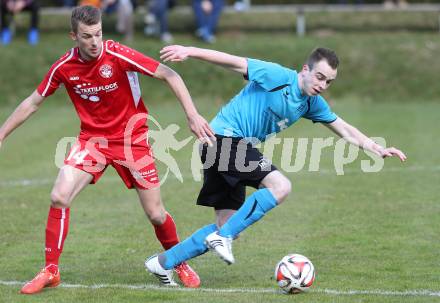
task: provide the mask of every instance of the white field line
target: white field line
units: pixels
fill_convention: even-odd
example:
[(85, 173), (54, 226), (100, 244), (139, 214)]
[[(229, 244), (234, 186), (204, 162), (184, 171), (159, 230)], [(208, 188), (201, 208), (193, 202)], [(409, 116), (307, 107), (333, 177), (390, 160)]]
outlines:
[[(52, 178), (27, 179), (15, 180), (10, 180), (8, 181), (4, 180), (0, 180), (0, 187), (18, 187), (37, 186), (41, 186), (50, 185), (54, 183), (56, 177)], [(413, 172), (421, 171), (430, 172), (440, 172), (440, 166), (410, 166), (406, 167), (393, 167), (384, 169), (378, 173), (390, 173)], [(289, 174), (312, 174), (317, 176), (324, 175), (326, 176), (331, 175), (336, 175), (335, 170), (327, 169), (320, 169), (319, 171), (315, 172), (302, 171), (293, 173), (286, 173)], [(366, 173), (359, 169), (345, 169), (344, 172), (348, 174), (359, 174), (363, 173), (368, 174), (375, 174), (373, 173)], [(120, 182), (120, 178), (116, 177), (105, 177), (98, 182)], [(192, 178), (192, 175), (183, 175), (184, 178)], [(169, 177), (176, 179), (173, 174), (168, 174), (168, 178)]]
[[(163, 291), (186, 292), (224, 293), (241, 293), (262, 294), (266, 293), (271, 294), (279, 294), (282, 292), (274, 288), (223, 288), (225, 289), (206, 288), (192, 289), (180, 287), (168, 287), (157, 285), (148, 284), (142, 285), (116, 284), (98, 284), (90, 285), (61, 283), (59, 287), (77, 289), (94, 289), (115, 288), (133, 290), (152, 290)], [(416, 290), (400, 291), (378, 290), (344, 290), (322, 289), (309, 289), (309, 293), (320, 293), (330, 295), (348, 295), (346, 296), (361, 295), (388, 296), (436, 297), (440, 297), (440, 291), (424, 290), (425, 289)], [(22, 286), (26, 282), (16, 281), (4, 281), (0, 280), (0, 285), (9, 286)]]

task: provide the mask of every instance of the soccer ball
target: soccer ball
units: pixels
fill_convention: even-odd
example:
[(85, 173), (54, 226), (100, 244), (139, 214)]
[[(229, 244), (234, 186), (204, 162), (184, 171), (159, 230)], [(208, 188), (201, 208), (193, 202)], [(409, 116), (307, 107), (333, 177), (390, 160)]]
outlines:
[(315, 279), (315, 272), (314, 267), (311, 261), (306, 257), (302, 255), (298, 254), (290, 254), (282, 258), (283, 259), (276, 265), (275, 272), (275, 278), (279, 286), (285, 294), (295, 294), (307, 290), (313, 283)]

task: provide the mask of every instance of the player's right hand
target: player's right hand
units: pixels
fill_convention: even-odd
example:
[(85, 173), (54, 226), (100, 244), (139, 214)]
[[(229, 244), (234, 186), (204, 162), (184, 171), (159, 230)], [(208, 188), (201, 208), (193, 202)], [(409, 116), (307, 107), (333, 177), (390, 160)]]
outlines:
[(188, 120), (189, 126), (191, 130), (195, 135), (202, 143), (206, 143), (210, 146), (213, 146), (213, 142), (215, 142), (216, 138), (214, 132), (207, 121), (201, 116), (198, 114), (195, 115), (190, 117), (188, 117)]
[(178, 62), (185, 61), (189, 56), (189, 47), (187, 47), (179, 45), (171, 45), (163, 48), (160, 52), (161, 56), (159, 57), (165, 62), (171, 61), (172, 62)]

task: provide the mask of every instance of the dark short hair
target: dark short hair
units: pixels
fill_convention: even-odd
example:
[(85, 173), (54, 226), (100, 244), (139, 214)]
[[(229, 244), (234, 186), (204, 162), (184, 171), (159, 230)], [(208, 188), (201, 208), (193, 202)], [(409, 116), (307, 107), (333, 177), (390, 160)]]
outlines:
[(326, 60), (330, 67), (331, 67), (336, 70), (339, 64), (339, 60), (336, 54), (333, 50), (325, 48), (315, 48), (309, 56), (307, 60), (307, 64), (311, 70), (313, 68), (315, 64), (315, 63), (319, 62), (322, 60)]
[(101, 11), (97, 8), (93, 6), (89, 6), (88, 5), (84, 6), (79, 6), (74, 8), (71, 15), (71, 30), (75, 33), (77, 33), (78, 27), (79, 22), (80, 22), (86, 25), (93, 25), (97, 24), (102, 21), (101, 20)]

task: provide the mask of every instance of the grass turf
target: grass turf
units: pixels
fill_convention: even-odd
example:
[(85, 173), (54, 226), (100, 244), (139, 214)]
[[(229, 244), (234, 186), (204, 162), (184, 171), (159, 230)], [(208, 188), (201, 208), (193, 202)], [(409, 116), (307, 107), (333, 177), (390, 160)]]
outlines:
[[(295, 252), (309, 256), (317, 270), (316, 292), (292, 297), (271, 293), (236, 293), (182, 292), (158, 290), (133, 290), (125, 288), (82, 289), (62, 288), (45, 291), (38, 296), (24, 297), (17, 294), (20, 287), (0, 285), (0, 301), (9, 302), (121, 302), (190, 302), (281, 302), (294, 300), (298, 302), (432, 302), (438, 297), (385, 295), (384, 291), (430, 290), (439, 292), (439, 207), (437, 201), (440, 176), (436, 123), (440, 105), (434, 101), (438, 96), (434, 76), (439, 60), (433, 60), (439, 44), (434, 35), (401, 33), (396, 35), (382, 34), (314, 36), (299, 41), (287, 34), (273, 35), (273, 46), (267, 36), (258, 33), (237, 37), (232, 44), (229, 37), (220, 37), (217, 48), (297, 66), (314, 44), (323, 43), (337, 48), (343, 62), (339, 78), (327, 95), (335, 112), (370, 135), (386, 137), (388, 143), (404, 150), (409, 156), (408, 162), (402, 165), (395, 159), (387, 160), (383, 172), (368, 174), (361, 172), (360, 162), (365, 156), (346, 167), (346, 175), (338, 176), (334, 173), (332, 149), (324, 149), (319, 172), (302, 171), (287, 174), (293, 185), (293, 192), (286, 202), (244, 233), (234, 246), (237, 264), (227, 267), (213, 255), (207, 254), (190, 262), (201, 276), (204, 288), (225, 289), (277, 289), (271, 277), (275, 264), (285, 254)], [(54, 162), (55, 145), (61, 137), (77, 135), (78, 120), (61, 90), (48, 101), (37, 114), (6, 141), (0, 152), (0, 255), (0, 281), (24, 281), (31, 278), (43, 263), (44, 228), (48, 210), (50, 189), (57, 172)], [(73, 203), (70, 231), (61, 260), (63, 283), (84, 285), (105, 284), (140, 285), (158, 283), (143, 271), (143, 259), (160, 250), (152, 229), (142, 213), (134, 191), (126, 191), (113, 170), (109, 169), (98, 185), (87, 188)], [(1, 75), (3, 103), (0, 107), (0, 121), (4, 121), (19, 99), (30, 93), (50, 65), (70, 43), (59, 34), (51, 33), (43, 37), (43, 44), (34, 49), (27, 48), (25, 42), (18, 40), (8, 48), (1, 49), (5, 68)], [(162, 187), (162, 195), (168, 209), (174, 216), (182, 239), (214, 218), (211, 210), (193, 205), (201, 184), (191, 178), (189, 165), (191, 150), (189, 146), (177, 152), (172, 152), (184, 174), (184, 184), (170, 176)], [(173, 65), (184, 77), (202, 114), (209, 119), (213, 117), (220, 105), (244, 83), (239, 78), (212, 66), (189, 61), (183, 65)], [(189, 135), (182, 112), (164, 86), (154, 83), (150, 99), (144, 95), (151, 112), (163, 126), (174, 122), (183, 128), (176, 134), (181, 140)], [(302, 120), (284, 133), (282, 137), (327, 137), (332, 135), (325, 129)], [(324, 289), (379, 291), (383, 294), (335, 295), (317, 292)], [(161, 46), (155, 42), (137, 40), (136, 47), (154, 54)], [(178, 37), (180, 43), (197, 43), (183, 34)], [(36, 182), (26, 186), (18, 185), (24, 178)], [(280, 149), (275, 149), (275, 164), (279, 165)], [(153, 80), (142, 80), (143, 86), (150, 88)], [(22, 60), (16, 60), (16, 52), (21, 52)], [(159, 165), (163, 173), (166, 167)]]

